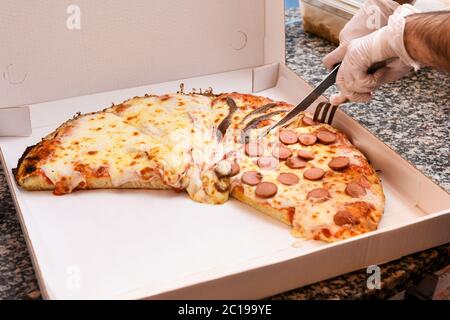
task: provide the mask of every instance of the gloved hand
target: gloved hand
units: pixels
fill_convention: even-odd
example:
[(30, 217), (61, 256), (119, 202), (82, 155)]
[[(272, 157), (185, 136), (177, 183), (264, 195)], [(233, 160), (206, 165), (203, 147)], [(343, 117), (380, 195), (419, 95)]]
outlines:
[(343, 28), (339, 35), (340, 44), (339, 47), (324, 57), (323, 62), (327, 69), (331, 70), (334, 65), (342, 61), (347, 51), (348, 44), (354, 39), (359, 38), (375, 31), (386, 25), (389, 17), (399, 5), (397, 2), (390, 0), (366, 0), (362, 6), (348, 23)]
[[(370, 34), (352, 41), (350, 43), (337, 75), (336, 83), (340, 90), (340, 93), (331, 97), (330, 102), (335, 105), (343, 103), (348, 100), (355, 102), (366, 102), (371, 99), (373, 90), (386, 83), (394, 81), (402, 77), (413, 67), (417, 70), (421, 66), (410, 57), (405, 48), (403, 37), (405, 22), (404, 16), (418, 12), (417, 9), (409, 5), (402, 5), (397, 8), (389, 18), (388, 25)], [(373, 74), (368, 74), (367, 70), (372, 64), (394, 57), (398, 58), (387, 66), (377, 71)]]

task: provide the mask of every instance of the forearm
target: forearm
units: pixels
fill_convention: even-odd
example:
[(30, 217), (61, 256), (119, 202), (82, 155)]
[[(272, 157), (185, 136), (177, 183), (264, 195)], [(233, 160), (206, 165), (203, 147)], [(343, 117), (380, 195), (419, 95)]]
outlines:
[(450, 11), (443, 11), (439, 12), (435, 12), (415, 14), (406, 17), (406, 21), (404, 33), (404, 43), (407, 51), (411, 58), (423, 65), (450, 72)]

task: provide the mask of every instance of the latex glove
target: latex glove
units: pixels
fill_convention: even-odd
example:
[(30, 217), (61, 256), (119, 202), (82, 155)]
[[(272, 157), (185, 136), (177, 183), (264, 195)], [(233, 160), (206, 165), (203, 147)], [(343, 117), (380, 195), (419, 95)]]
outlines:
[(397, 2), (389, 0), (366, 0), (362, 6), (348, 23), (343, 28), (339, 35), (340, 44), (339, 47), (324, 57), (323, 62), (327, 69), (331, 70), (334, 65), (342, 61), (346, 53), (349, 43), (354, 39), (359, 38), (375, 31), (386, 25), (389, 17), (399, 5)]
[[(397, 8), (389, 18), (388, 25), (366, 36), (351, 41), (338, 73), (336, 83), (340, 90), (340, 93), (331, 97), (330, 102), (333, 104), (341, 104), (348, 100), (355, 102), (366, 102), (371, 99), (373, 90), (386, 83), (394, 81), (404, 76), (412, 67), (418, 71), (420, 65), (411, 58), (405, 49), (403, 37), (406, 16), (420, 11), (409, 5), (402, 5)], [(367, 69), (374, 63), (386, 60), (389, 58), (399, 58), (386, 67), (380, 69), (373, 74), (368, 74)]]

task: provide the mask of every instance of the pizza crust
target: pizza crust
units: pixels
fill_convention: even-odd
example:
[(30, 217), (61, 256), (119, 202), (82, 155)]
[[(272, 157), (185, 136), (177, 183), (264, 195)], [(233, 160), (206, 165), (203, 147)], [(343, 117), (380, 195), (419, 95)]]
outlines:
[(272, 207), (266, 202), (262, 202), (254, 197), (245, 194), (244, 189), (240, 186), (235, 186), (231, 192), (231, 196), (236, 199), (267, 215), (289, 226), (293, 226), (293, 217), (295, 212), (295, 208), (284, 208), (280, 209)]
[[(125, 183), (119, 186), (114, 186), (109, 178), (86, 178), (87, 185), (82, 187), (78, 187), (73, 190), (103, 189), (140, 189), (163, 190), (170, 190), (171, 188), (163, 183), (160, 179), (152, 179), (152, 181), (133, 181)], [(30, 191), (51, 191), (55, 190), (55, 185), (49, 182), (42, 175), (34, 174), (36, 175), (31, 175), (18, 182), (21, 187), (25, 190)]]

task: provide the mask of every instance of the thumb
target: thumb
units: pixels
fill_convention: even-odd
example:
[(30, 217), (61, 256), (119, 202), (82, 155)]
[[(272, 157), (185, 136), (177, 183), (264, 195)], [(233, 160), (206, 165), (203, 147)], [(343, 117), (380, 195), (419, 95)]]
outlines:
[(349, 101), (351, 102), (360, 103), (366, 103), (370, 101), (372, 97), (372, 93), (361, 93), (351, 92), (349, 93), (344, 95), (343, 93), (339, 93), (331, 96), (330, 99), (330, 103), (333, 105), (339, 105)]
[(411, 71), (412, 67), (406, 64), (399, 60), (395, 62), (390, 64), (386, 67), (388, 69), (386, 73), (384, 74), (380, 80), (380, 83), (383, 84), (393, 82), (401, 78), (407, 74)]
[(343, 59), (345, 55), (347, 50), (347, 46), (345, 45), (340, 45), (340, 46), (324, 57), (322, 61), (325, 66), (328, 70), (331, 70), (335, 64), (340, 63)]
[(348, 99), (353, 102), (358, 103), (365, 103), (369, 102), (372, 98), (372, 94), (370, 93), (361, 93), (353, 92), (348, 95)]

